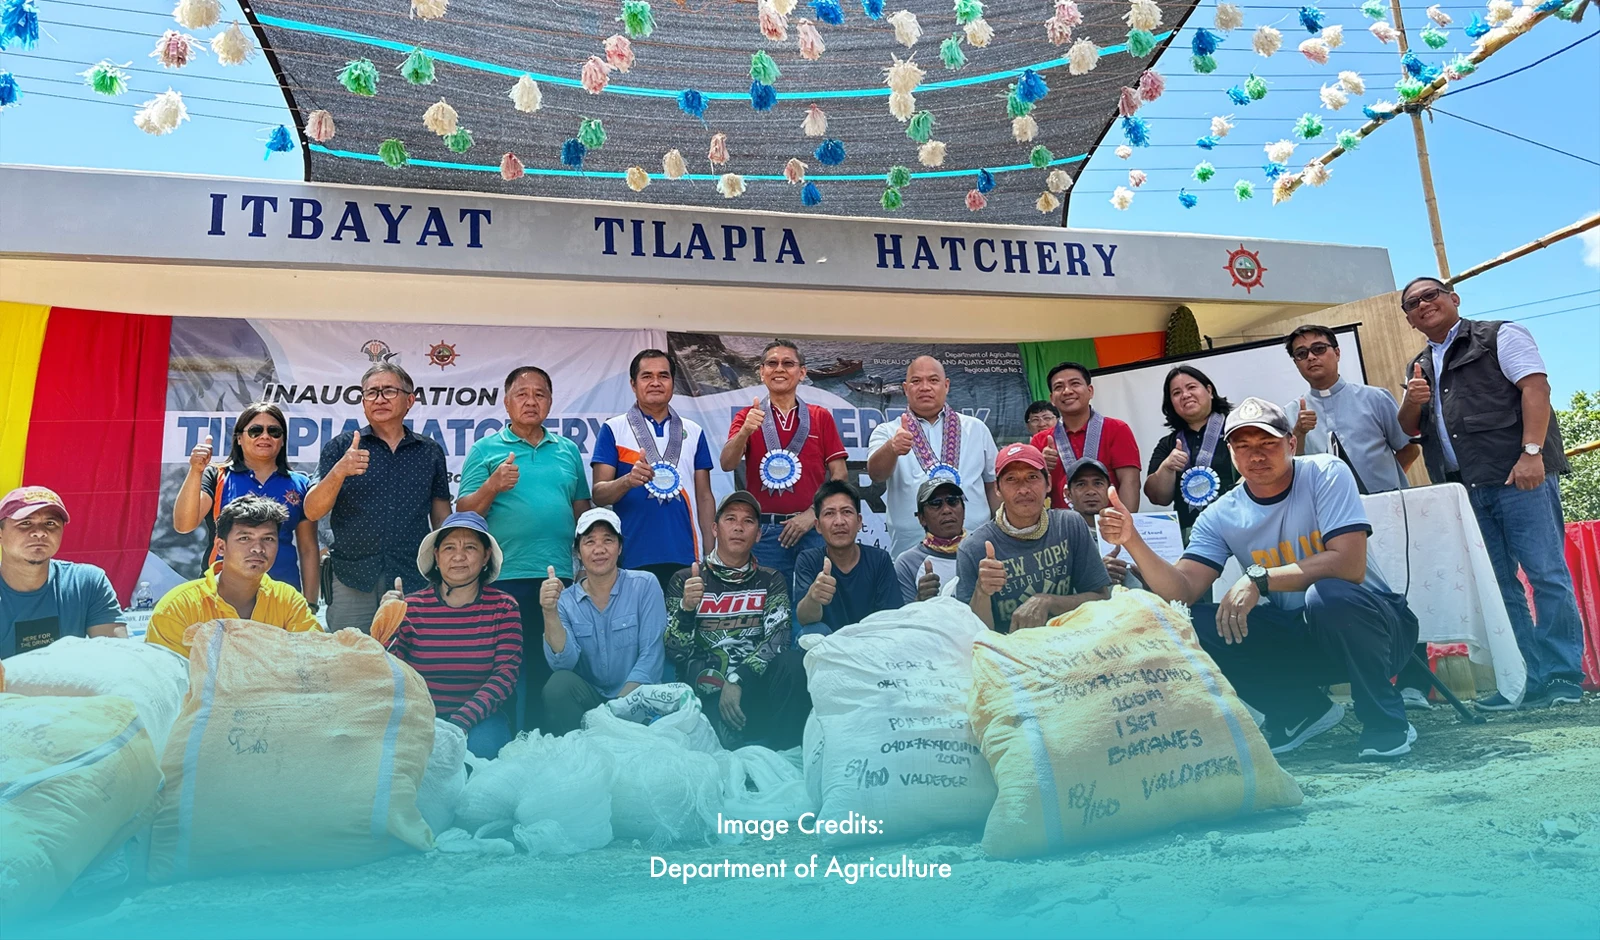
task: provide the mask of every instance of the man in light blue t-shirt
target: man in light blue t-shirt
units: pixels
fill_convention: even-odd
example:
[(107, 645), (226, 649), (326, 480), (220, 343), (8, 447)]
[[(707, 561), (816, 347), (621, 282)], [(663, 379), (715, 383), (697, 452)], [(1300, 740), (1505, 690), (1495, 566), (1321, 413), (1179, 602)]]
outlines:
[[(1292, 427), (1286, 412), (1271, 402), (1248, 397), (1229, 415), (1223, 431), (1243, 484), (1223, 495), (1198, 518), (1185, 553), (1175, 565), (1155, 554), (1140, 538), (1119, 498), (1100, 513), (1100, 535), (1108, 542), (1125, 546), (1150, 590), (1167, 599), (1190, 603), (1197, 638), (1245, 700), (1266, 715), (1265, 730), (1274, 753), (1284, 753), (1340, 723), (1345, 709), (1329, 701), (1321, 686), (1348, 680), (1363, 729), (1357, 748), (1361, 760), (1391, 759), (1409, 752), (1417, 734), (1406, 719), (1401, 696), (1391, 680), (1410, 655), (1418, 635), (1418, 623), (1401, 596), (1392, 592), (1366, 548), (1371, 529), (1349, 468), (1331, 455), (1295, 457)], [(1219, 604), (1200, 604), (1231, 556), (1247, 569)]]

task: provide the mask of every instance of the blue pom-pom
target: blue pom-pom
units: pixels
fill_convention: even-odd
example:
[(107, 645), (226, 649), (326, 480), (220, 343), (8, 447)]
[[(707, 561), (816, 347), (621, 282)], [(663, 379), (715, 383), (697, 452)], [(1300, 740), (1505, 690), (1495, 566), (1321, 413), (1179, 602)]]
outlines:
[(295, 150), (295, 144), (291, 135), (286, 126), (280, 124), (272, 131), (266, 146), (268, 157), (272, 153), (286, 153)]
[(1043, 78), (1031, 69), (1027, 69), (1017, 84), (1015, 90), (1016, 95), (1021, 101), (1032, 104), (1041, 100), (1048, 94), (1049, 89)]
[(769, 111), (776, 105), (776, 93), (774, 87), (758, 81), (752, 81), (749, 92), (752, 106), (756, 111)]
[(1565, 5), (1566, 0), (1544, 0), (1535, 7), (1536, 12), (1541, 13), (1549, 12), (1560, 8)]
[(1361, 108), (1363, 113), (1369, 120), (1386, 121), (1394, 117), (1397, 112), (1393, 110), (1378, 110), (1369, 105), (1366, 105)]
[(1215, 148), (1221, 141), (1220, 137), (1213, 135), (1207, 135), (1197, 139), (1196, 146), (1202, 149), (1211, 150)]
[(1135, 147), (1149, 147), (1149, 132), (1148, 125), (1145, 120), (1136, 116), (1122, 118), (1121, 127), (1127, 143)]
[(1180, 189), (1178, 196), (1178, 200), (1183, 207), (1187, 209), (1194, 208), (1198, 202), (1198, 197), (1190, 193), (1185, 189)]
[(0, 70), (0, 108), (8, 107), (18, 103), (22, 95), (12, 74), (8, 71)]
[(837, 0), (810, 0), (810, 4), (814, 10), (818, 20), (831, 25), (844, 25), (844, 16)]
[(803, 186), (801, 192), (801, 202), (803, 206), (814, 206), (819, 205), (822, 201), (822, 197), (818, 188), (814, 182), (807, 181)]
[(1240, 86), (1236, 85), (1227, 89), (1227, 94), (1234, 105), (1241, 106), (1246, 106), (1252, 101), (1247, 92)]
[(884, 7), (883, 0), (862, 0), (863, 11), (865, 15), (874, 20), (880, 19), (883, 15)]
[(563, 165), (574, 168), (581, 169), (588, 149), (581, 141), (574, 137), (565, 141), (562, 146), (561, 161)]
[(683, 112), (694, 118), (703, 120), (707, 103), (702, 93), (694, 89), (688, 89), (679, 93), (677, 97), (678, 105)]
[(1287, 164), (1279, 162), (1268, 162), (1263, 167), (1263, 172), (1268, 180), (1275, 181), (1284, 173), (1288, 170)]
[(825, 166), (836, 166), (843, 163), (846, 158), (846, 151), (842, 142), (836, 139), (827, 138), (817, 148), (814, 153), (815, 158)]
[(1314, 34), (1320, 32), (1323, 27), (1324, 14), (1318, 7), (1311, 5), (1300, 7), (1298, 12), (1300, 23), (1309, 33)]
[(0, 50), (5, 48), (14, 40), (24, 49), (32, 49), (36, 45), (39, 35), (39, 25), (37, 8), (34, 0), (6, 0), (0, 8)]
[(1468, 37), (1475, 40), (1481, 38), (1486, 35), (1491, 31), (1491, 27), (1486, 23), (1478, 13), (1473, 13), (1470, 23), (1463, 29)]
[(1218, 33), (1208, 29), (1202, 28), (1196, 30), (1191, 42), (1191, 48), (1194, 56), (1205, 56), (1210, 55), (1219, 47), (1223, 37)]
[(1429, 65), (1413, 52), (1408, 50), (1401, 57), (1402, 66), (1412, 77), (1424, 82), (1430, 82), (1439, 77), (1442, 72), (1442, 66)]
[(995, 189), (997, 184), (994, 175), (986, 169), (979, 169), (977, 176), (976, 189), (981, 193), (987, 194)]

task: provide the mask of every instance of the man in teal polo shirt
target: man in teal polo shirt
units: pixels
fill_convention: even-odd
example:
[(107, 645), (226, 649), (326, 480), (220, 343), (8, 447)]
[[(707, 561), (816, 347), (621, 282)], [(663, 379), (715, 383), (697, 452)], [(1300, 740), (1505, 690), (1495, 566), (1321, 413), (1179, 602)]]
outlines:
[[(509, 424), (499, 432), (474, 442), (464, 463), (456, 510), (477, 512), (485, 517), (491, 534), (501, 547), (505, 562), (495, 586), (513, 596), (520, 610), (526, 650), (542, 642), (544, 626), (538, 591), (551, 566), (571, 584), (572, 549), (569, 535), (576, 518), (590, 508), (590, 492), (580, 450), (569, 438), (545, 432), (543, 424), (552, 406), (553, 387), (548, 373), (532, 365), (514, 369), (506, 378), (504, 400)], [(516, 693), (523, 704), (522, 729), (542, 727), (540, 691), (551, 673), (543, 657), (526, 657)]]

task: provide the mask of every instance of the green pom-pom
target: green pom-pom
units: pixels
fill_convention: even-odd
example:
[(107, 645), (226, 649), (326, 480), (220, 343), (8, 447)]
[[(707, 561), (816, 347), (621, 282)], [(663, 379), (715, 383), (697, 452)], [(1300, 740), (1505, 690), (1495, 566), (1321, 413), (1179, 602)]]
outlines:
[(1369, 19), (1378, 20), (1383, 20), (1387, 18), (1389, 10), (1388, 6), (1381, 0), (1365, 0), (1360, 9), (1363, 15)]
[(1191, 61), (1193, 71), (1200, 74), (1209, 74), (1215, 71), (1217, 67), (1217, 63), (1215, 59), (1212, 55), (1207, 54), (1205, 55), (1196, 55), (1192, 56)]
[(1250, 181), (1241, 179), (1235, 183), (1234, 192), (1237, 200), (1241, 202), (1253, 198), (1254, 192), (1254, 186)]
[(1346, 129), (1337, 133), (1336, 138), (1337, 145), (1345, 151), (1351, 151), (1358, 148), (1361, 140), (1360, 135), (1353, 130)]
[(1042, 145), (1037, 145), (1030, 151), (1030, 164), (1036, 168), (1043, 168), (1048, 166), (1054, 158), (1053, 154), (1049, 149)]
[(886, 185), (892, 190), (897, 190), (908, 185), (912, 178), (912, 173), (907, 167), (900, 165), (892, 166), (886, 177)]
[(383, 163), (392, 169), (397, 169), (406, 165), (409, 161), (409, 156), (402, 141), (392, 138), (384, 141), (379, 147), (378, 154)]
[(983, 13), (984, 5), (980, 0), (956, 0), (954, 7), (955, 16), (958, 24), (965, 25), (981, 17)]
[(369, 59), (350, 60), (337, 76), (339, 81), (350, 93), (370, 97), (375, 95), (380, 73)]
[(435, 78), (434, 60), (420, 48), (414, 48), (400, 66), (399, 71), (403, 78), (409, 83), (415, 85), (422, 85), (431, 84)]
[(1154, 35), (1150, 31), (1139, 29), (1133, 29), (1127, 34), (1126, 45), (1128, 53), (1133, 57), (1141, 59), (1148, 57), (1154, 49), (1156, 42)]
[(759, 50), (751, 56), (750, 77), (755, 81), (769, 85), (774, 84), (781, 74), (777, 65), (770, 55), (764, 50)]
[(655, 28), (655, 24), (650, 4), (644, 0), (625, 0), (622, 5), (621, 15), (618, 19), (624, 24), (625, 31), (630, 39), (640, 39), (649, 37)]
[(1319, 116), (1313, 113), (1306, 113), (1294, 123), (1294, 131), (1301, 139), (1309, 141), (1321, 136), (1325, 130), (1323, 122)]
[(1244, 84), (1244, 89), (1252, 101), (1259, 101), (1267, 95), (1268, 89), (1266, 81), (1252, 72)]
[(1420, 98), (1428, 86), (1422, 81), (1407, 75), (1398, 82), (1395, 87), (1397, 93), (1404, 102), (1413, 102)]
[(1430, 49), (1435, 50), (1443, 48), (1449, 41), (1448, 33), (1440, 30), (1430, 25), (1422, 30), (1421, 37), (1424, 42)]
[(961, 39), (960, 34), (955, 34), (941, 42), (940, 48), (940, 56), (946, 69), (954, 70), (962, 68), (968, 62), (961, 46)]
[(1015, 85), (1011, 85), (1009, 89), (1007, 104), (1008, 117), (1014, 119), (1031, 114), (1034, 108), (1034, 104), (1022, 100), (1017, 94)]
[(926, 143), (931, 139), (934, 123), (934, 118), (931, 112), (924, 110), (914, 115), (908, 123), (906, 134), (909, 138), (919, 143)]
[(128, 74), (107, 60), (103, 60), (83, 73), (86, 84), (97, 93), (115, 97), (128, 91)]
[(1446, 71), (1457, 77), (1464, 77), (1473, 73), (1477, 70), (1477, 65), (1470, 60), (1466, 55), (1457, 55), (1446, 67)]
[(603, 147), (607, 138), (600, 119), (581, 119), (577, 139), (583, 143), (588, 150), (597, 150)]
[(1193, 178), (1202, 183), (1210, 181), (1216, 175), (1216, 168), (1209, 162), (1202, 162), (1196, 166), (1193, 172)]
[(884, 193), (880, 200), (881, 206), (886, 210), (894, 211), (900, 209), (903, 204), (903, 199), (899, 190), (895, 188), (888, 188)]
[(464, 153), (471, 149), (474, 144), (473, 136), (467, 128), (459, 127), (455, 132), (444, 137), (443, 140), (448, 149), (454, 153)]
[(1554, 16), (1564, 21), (1572, 21), (1576, 14), (1577, 10), (1584, 0), (1571, 0), (1556, 11)]

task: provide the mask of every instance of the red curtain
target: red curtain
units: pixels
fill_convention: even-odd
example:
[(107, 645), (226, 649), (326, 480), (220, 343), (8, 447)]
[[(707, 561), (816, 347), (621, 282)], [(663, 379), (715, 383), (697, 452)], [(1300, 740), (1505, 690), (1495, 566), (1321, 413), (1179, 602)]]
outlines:
[(124, 605), (134, 590), (150, 547), (151, 521), (157, 514), (171, 324), (170, 318), (109, 313), (55, 307), (51, 312), (41, 353), (24, 464), (24, 482), (51, 487), (61, 495), (72, 517), (59, 558), (95, 564), (106, 570)]
[(1584, 686), (1593, 691), (1600, 691), (1600, 521), (1586, 521), (1566, 524), (1566, 562), (1572, 574), (1585, 636), (1585, 648), (1582, 661), (1585, 677)]

